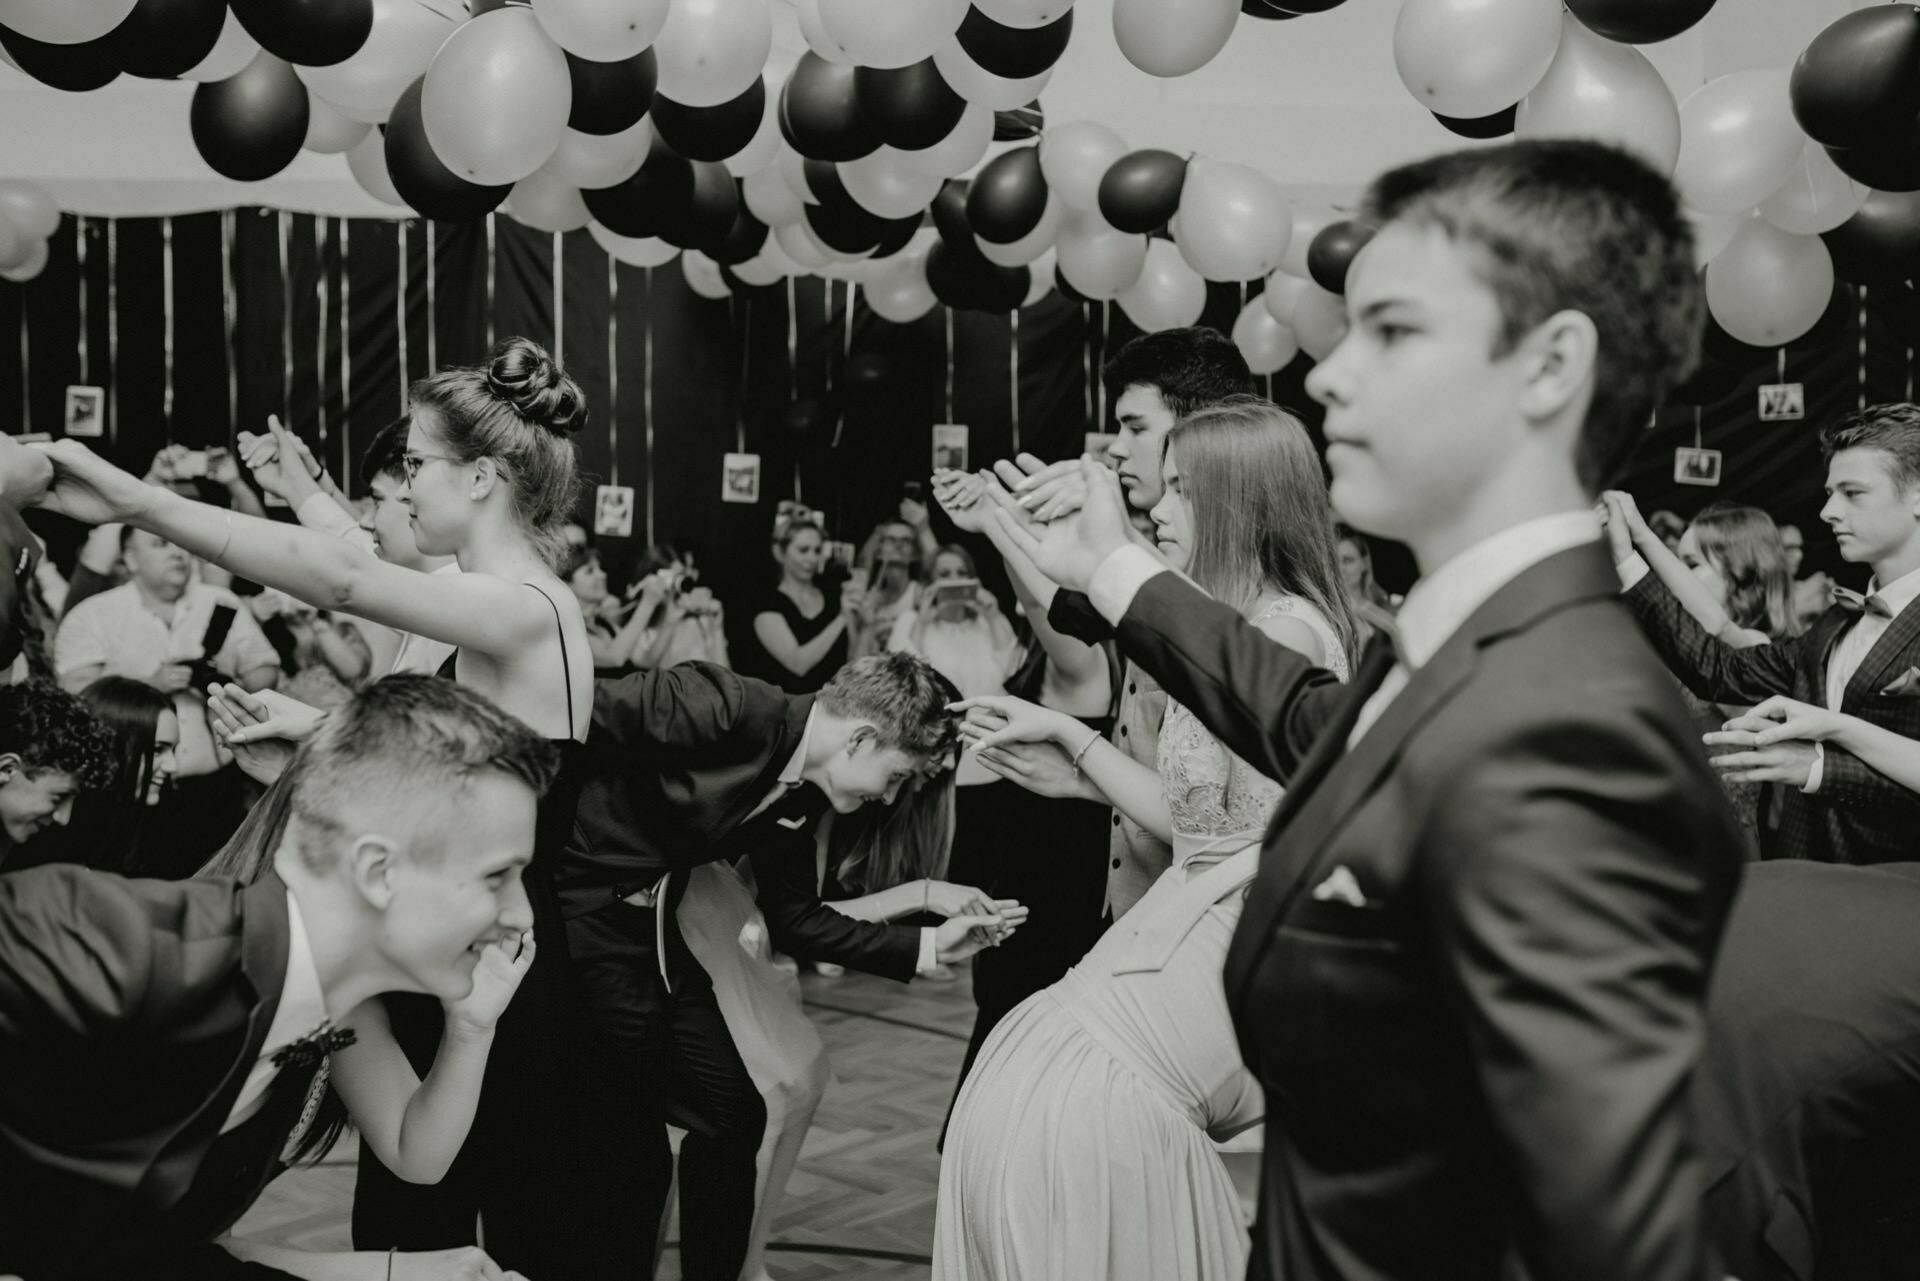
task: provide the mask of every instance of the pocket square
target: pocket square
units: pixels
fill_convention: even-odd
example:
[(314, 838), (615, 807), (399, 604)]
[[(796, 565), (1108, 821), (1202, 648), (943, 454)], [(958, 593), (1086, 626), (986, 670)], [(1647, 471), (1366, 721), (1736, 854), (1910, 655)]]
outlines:
[(1899, 678), (1879, 691), (1880, 696), (1887, 697), (1920, 698), (1920, 667), (1909, 667)]
[(1369, 903), (1352, 872), (1343, 866), (1338, 866), (1325, 880), (1312, 890), (1312, 899), (1321, 902), (1340, 902), (1353, 907), (1365, 907)]
[(799, 830), (807, 824), (805, 818), (793, 817), (780, 817), (775, 820), (781, 826), (789, 830)]

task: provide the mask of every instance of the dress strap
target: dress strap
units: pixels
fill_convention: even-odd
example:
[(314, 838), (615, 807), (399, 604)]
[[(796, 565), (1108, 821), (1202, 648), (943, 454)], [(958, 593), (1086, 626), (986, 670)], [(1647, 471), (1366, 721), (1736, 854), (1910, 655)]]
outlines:
[(528, 583), (527, 585), (543, 596), (554, 613), (560, 641), (570, 739), (575, 738), (575, 722), (572, 707), (572, 692), (570, 666), (562, 617), (552, 597), (536, 584)]

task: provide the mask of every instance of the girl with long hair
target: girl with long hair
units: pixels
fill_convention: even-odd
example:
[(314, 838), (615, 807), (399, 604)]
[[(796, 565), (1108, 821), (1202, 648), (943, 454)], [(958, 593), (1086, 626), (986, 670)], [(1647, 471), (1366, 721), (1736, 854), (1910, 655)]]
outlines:
[[(1249, 1250), (1237, 1192), (1215, 1145), (1262, 1120), (1260, 1088), (1242, 1063), (1218, 977), (1266, 827), (1283, 790), (1230, 752), (1175, 700), (1168, 705), (1153, 771), (1070, 718), (1018, 699), (988, 698), (968, 701), (968, 738), (981, 754), (1011, 743), (1051, 742), (1070, 754), (1078, 775), (1173, 847), (1173, 865), (1062, 979), (1006, 1015), (983, 1046), (952, 1113), (941, 1171), (933, 1275), (945, 1281), (1020, 1276), (1028, 1270), (1143, 1281), (1193, 1281), (1241, 1273)], [(1258, 397), (1234, 396), (1182, 419), (1169, 437), (1163, 468), (1166, 493), (1152, 513), (1163, 557), (1275, 639), (1346, 679), (1360, 630), (1336, 568), (1333, 519), (1318, 457), (1299, 420)]]

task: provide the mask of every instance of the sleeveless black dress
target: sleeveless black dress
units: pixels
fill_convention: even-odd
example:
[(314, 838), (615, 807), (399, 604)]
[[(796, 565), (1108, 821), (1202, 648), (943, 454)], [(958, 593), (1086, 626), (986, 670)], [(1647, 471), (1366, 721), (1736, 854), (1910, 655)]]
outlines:
[[(796, 675), (768, 653), (750, 626), (744, 651), (752, 657), (742, 673), (778, 686), (790, 694), (816, 693), (848, 660), (849, 638), (843, 633), (823, 657), (807, 673)], [(754, 605), (750, 618), (762, 613), (776, 613), (787, 622), (798, 645), (804, 646), (817, 637), (840, 616), (840, 593), (837, 586), (821, 585), (824, 605), (819, 615), (808, 618), (788, 595), (775, 587)]]
[[(529, 1276), (586, 1281), (628, 1277), (637, 1262), (603, 1226), (630, 1219), (630, 1190), (596, 1173), (610, 1128), (580, 1069), (585, 1049), (565, 951), (565, 932), (552, 873), (572, 834), (585, 761), (584, 744), (573, 737), (571, 670), (562, 629), (562, 655), (569, 710), (569, 738), (553, 741), (561, 754), (560, 770), (538, 808), (534, 856), (523, 874), (538, 947), (535, 960), (496, 1029), (472, 1128), (450, 1170), (437, 1185), (409, 1184), (387, 1169), (365, 1144), (361, 1145), (353, 1208), (353, 1238), (356, 1249), (440, 1250), (476, 1244), (476, 1218), (484, 1215), (486, 1251), (500, 1266)], [(423, 1080), (433, 1063), (445, 1022), (439, 1000), (419, 994), (391, 994), (383, 998), (396, 1039)], [(457, 664), (457, 650), (437, 673), (451, 680)], [(550, 595), (534, 586), (548, 602), (560, 627), (560, 614)]]

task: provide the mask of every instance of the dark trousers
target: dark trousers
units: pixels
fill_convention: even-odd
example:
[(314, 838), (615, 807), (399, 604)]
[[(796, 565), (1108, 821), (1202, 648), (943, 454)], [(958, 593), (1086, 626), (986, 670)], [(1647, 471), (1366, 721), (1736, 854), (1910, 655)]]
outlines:
[(750, 1077), (722, 1017), (708, 977), (670, 934), (673, 986), (669, 993), (660, 976), (654, 910), (618, 902), (567, 922), (568, 947), (587, 1022), (598, 1036), (605, 1070), (653, 1116), (638, 1136), (643, 1183), (636, 1217), (650, 1237), (658, 1228), (672, 1184), (672, 1158), (664, 1125), (670, 1123), (687, 1131), (680, 1153), (682, 1269), (686, 1281), (736, 1281), (743, 1266), (756, 1205), (756, 1162), (766, 1123), (765, 1103)]

